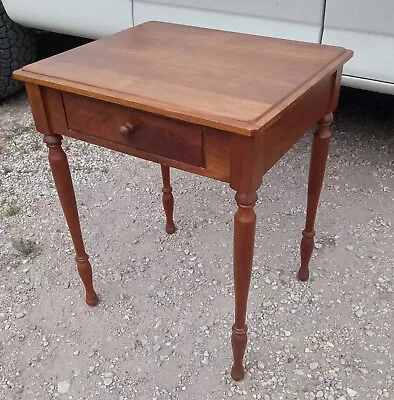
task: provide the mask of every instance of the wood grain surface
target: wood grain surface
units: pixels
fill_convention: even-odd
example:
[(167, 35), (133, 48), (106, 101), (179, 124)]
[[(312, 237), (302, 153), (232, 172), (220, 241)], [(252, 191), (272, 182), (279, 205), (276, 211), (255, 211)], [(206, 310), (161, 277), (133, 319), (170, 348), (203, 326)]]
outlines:
[(157, 22), (149, 22), (24, 67), (13, 74), (18, 79), (121, 104), (194, 123), (251, 136), (279, 114), (290, 104), (323, 78), (331, 74), (352, 56), (352, 52), (344, 48), (292, 41)]
[[(193, 165), (204, 167), (202, 136), (202, 127), (145, 112), (106, 102), (72, 94), (64, 93), (62, 97), (69, 129), (90, 136), (99, 137), (114, 143), (123, 144), (134, 148), (151, 152), (174, 160), (183, 161)], [(126, 129), (122, 134), (121, 128), (128, 124), (132, 128), (128, 133)]]

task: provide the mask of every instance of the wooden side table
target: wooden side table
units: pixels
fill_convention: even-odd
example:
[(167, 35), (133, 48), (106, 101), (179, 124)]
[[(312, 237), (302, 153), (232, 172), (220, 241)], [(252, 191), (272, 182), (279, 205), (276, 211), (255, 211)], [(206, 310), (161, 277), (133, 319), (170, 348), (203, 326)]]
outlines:
[(167, 220), (166, 229), (168, 233), (174, 233), (172, 190), (170, 184), (169, 166), (226, 182), (235, 190), (238, 207), (234, 219), (234, 262), (235, 322), (232, 328), (232, 344), (234, 360), (231, 375), (237, 381), (244, 377), (243, 359), (247, 341), (246, 310), (252, 266), (256, 218), (254, 207), (263, 175), (317, 122), (313, 143), (310, 169), (306, 225), (302, 233), (299, 280), (308, 280), (308, 267), (314, 245), (314, 224), (328, 153), (332, 112), (337, 106), (343, 64), (353, 56), (351, 51), (341, 48), (155, 22), (150, 22), (27, 66), (15, 72), (13, 76), (25, 82), (37, 130), (42, 133), (49, 148), (49, 160), (60, 199), (75, 247), (78, 270), (85, 287), (87, 305), (95, 306), (98, 300), (92, 284), (92, 270), (84, 247), (70, 172), (66, 156), (61, 147), (62, 135), (71, 137), (162, 164), (163, 186), (163, 202)]

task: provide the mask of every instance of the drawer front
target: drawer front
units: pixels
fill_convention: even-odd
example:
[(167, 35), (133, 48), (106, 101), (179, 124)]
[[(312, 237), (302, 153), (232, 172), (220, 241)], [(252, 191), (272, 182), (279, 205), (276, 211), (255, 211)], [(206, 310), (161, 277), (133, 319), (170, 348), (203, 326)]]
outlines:
[(69, 129), (79, 133), (107, 140), (111, 142), (129, 146), (147, 152), (200, 167), (204, 167), (203, 141), (202, 126), (194, 125), (142, 111), (125, 107), (99, 100), (92, 99), (68, 93), (63, 93), (63, 101)]

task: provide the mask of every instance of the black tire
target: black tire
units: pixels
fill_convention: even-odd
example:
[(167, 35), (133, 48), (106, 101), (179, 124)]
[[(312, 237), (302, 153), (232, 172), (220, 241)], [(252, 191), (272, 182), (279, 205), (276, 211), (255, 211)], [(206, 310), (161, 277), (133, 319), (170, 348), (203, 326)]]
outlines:
[(13, 71), (36, 60), (36, 37), (35, 33), (32, 29), (26, 28), (12, 21), (8, 16), (1, 1), (0, 2), (0, 100), (16, 92), (23, 86), (22, 82), (14, 80), (12, 76)]

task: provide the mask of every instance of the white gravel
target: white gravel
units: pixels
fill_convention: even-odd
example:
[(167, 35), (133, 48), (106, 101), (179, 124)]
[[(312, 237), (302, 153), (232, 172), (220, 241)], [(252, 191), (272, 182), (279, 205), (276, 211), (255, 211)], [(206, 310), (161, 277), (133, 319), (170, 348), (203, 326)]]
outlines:
[[(231, 354), (230, 333), (233, 320), (232, 251), (232, 220), (235, 209), (234, 193), (226, 184), (176, 171), (172, 175), (177, 233), (171, 236), (165, 233), (161, 197), (160, 167), (154, 164), (67, 139), (64, 144), (72, 170), (86, 245), (94, 270), (94, 278), (101, 302), (94, 310), (86, 306), (73, 259), (73, 250), (46, 159), (47, 151), (33, 127), (25, 94), (21, 94), (0, 104), (0, 399), (48, 400), (58, 398), (81, 400), (225, 399), (229, 398), (274, 400), (287, 399), (370, 400), (393, 399), (393, 275), (394, 133), (393, 98), (361, 94), (347, 90), (336, 120), (330, 159), (317, 221), (317, 245), (311, 263), (311, 280), (304, 284), (295, 280), (299, 259), (299, 244), (304, 223), (310, 137), (306, 137), (268, 173), (260, 190), (256, 211), (258, 215), (255, 255), (248, 313), (249, 341), (246, 356), (247, 374), (244, 382), (234, 383), (230, 378)], [(22, 255), (14, 243), (21, 237), (31, 254)]]

